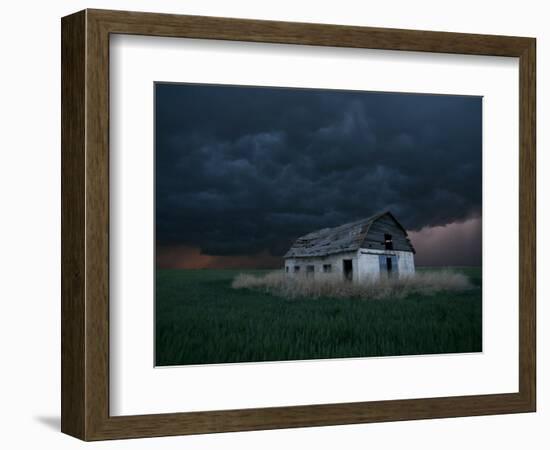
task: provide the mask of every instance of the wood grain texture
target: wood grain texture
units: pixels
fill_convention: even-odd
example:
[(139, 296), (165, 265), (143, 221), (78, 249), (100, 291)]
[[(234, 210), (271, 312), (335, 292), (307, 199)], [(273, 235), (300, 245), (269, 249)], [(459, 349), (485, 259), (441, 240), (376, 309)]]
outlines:
[(100, 21), (113, 33), (226, 40), (273, 43), (395, 50), (468, 54), (475, 55), (520, 56), (530, 38), (456, 33), (349, 26), (240, 19), (118, 11), (88, 10), (89, 17)]
[[(530, 38), (292, 23), (114, 11), (87, 10), (62, 18), (62, 29), (62, 431), (85, 440), (111, 439), (327, 425), (523, 412), (534, 411), (536, 403), (535, 352), (535, 243), (535, 40)], [(520, 57), (520, 206), (519, 392), (487, 395), (252, 409), (114, 417), (109, 415), (109, 38), (112, 33), (344, 47)]]
[(61, 425), (62, 431), (82, 438), (85, 429), (84, 418), (86, 407), (84, 396), (85, 364), (84, 360), (85, 346), (84, 338), (85, 320), (84, 308), (85, 294), (84, 290), (85, 274), (85, 210), (84, 206), (85, 190), (85, 63), (85, 12), (80, 12), (63, 19), (61, 56), (62, 60), (62, 123), (61, 136), (62, 148), (61, 171), (61, 190), (62, 194), (61, 215), (62, 245), (61, 269), (62, 274), (61, 281), (62, 300), (61, 309), (61, 350), (62, 356), (61, 379), (62, 386)]
[(520, 182), (519, 202), (519, 301), (519, 376), (520, 392), (531, 406), (533, 411), (536, 409), (536, 42), (533, 38), (520, 57), (520, 101), (519, 110), (520, 124), (519, 143), (520, 171), (519, 178)]
[(109, 171), (109, 33), (102, 30), (100, 22), (87, 14), (86, 67), (86, 194), (85, 198), (86, 210), (86, 328), (86, 439), (90, 439), (108, 418), (109, 356)]

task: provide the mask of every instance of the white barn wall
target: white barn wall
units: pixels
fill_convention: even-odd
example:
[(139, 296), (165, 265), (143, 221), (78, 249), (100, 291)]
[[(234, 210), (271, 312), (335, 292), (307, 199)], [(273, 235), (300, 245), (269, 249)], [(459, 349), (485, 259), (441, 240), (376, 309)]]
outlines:
[[(388, 255), (397, 256), (397, 271), (400, 276), (414, 274), (415, 270), (414, 259), (414, 255), (412, 252), (400, 251), (393, 251), (370, 249), (360, 249), (355, 252), (348, 252), (335, 254), (319, 257), (287, 258), (285, 261), (285, 273), (288, 267), (288, 275), (295, 276), (304, 276), (306, 272), (306, 266), (311, 265), (315, 266), (313, 277), (319, 279), (325, 279), (329, 277), (337, 279), (343, 279), (343, 259), (351, 259), (353, 266), (353, 282), (363, 282), (371, 279), (378, 279), (380, 275), (380, 270), (379, 255)], [(326, 264), (331, 264), (333, 270), (329, 273), (323, 273), (323, 266)], [(300, 270), (297, 275), (294, 271), (294, 265), (300, 265)]]
[[(285, 272), (287, 266), (289, 275), (295, 276), (294, 269), (294, 265), (300, 265), (300, 271), (298, 275), (301, 276), (305, 275), (307, 265), (314, 265), (315, 269), (313, 277), (318, 279), (332, 277), (339, 279), (343, 279), (343, 259), (352, 259), (353, 269), (353, 281), (357, 281), (358, 253), (356, 252), (344, 252), (346, 253), (341, 253), (329, 255), (323, 257), (297, 258), (287, 258), (285, 261)], [(332, 273), (323, 273), (323, 264), (331, 264), (332, 268)]]
[[(379, 255), (388, 255), (397, 256), (397, 260), (398, 264), (397, 269), (399, 276), (415, 274), (414, 253), (405, 251), (385, 250), (367, 249), (363, 248), (358, 250), (360, 265), (359, 271), (363, 274), (359, 279), (362, 280), (369, 276), (375, 275), (377, 278), (380, 274), (379, 259)], [(363, 267), (363, 263), (368, 266)]]
[(358, 281), (362, 282), (365, 281), (379, 278), (380, 274), (379, 256), (376, 251), (368, 251), (361, 248), (358, 252), (358, 265), (357, 269), (358, 277)]

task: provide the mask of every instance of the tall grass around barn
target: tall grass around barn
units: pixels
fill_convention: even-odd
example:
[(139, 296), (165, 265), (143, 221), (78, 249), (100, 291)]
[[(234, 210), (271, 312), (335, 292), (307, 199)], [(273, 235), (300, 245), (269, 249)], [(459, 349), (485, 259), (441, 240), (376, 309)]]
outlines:
[(249, 274), (238, 274), (232, 282), (233, 289), (251, 289), (287, 298), (337, 298), (376, 299), (404, 298), (412, 294), (433, 295), (440, 292), (449, 291), (464, 291), (474, 288), (467, 276), (462, 273), (446, 270), (419, 272), (413, 275), (396, 277), (382, 277), (376, 280), (354, 283), (328, 276), (324, 278), (316, 278), (304, 276), (290, 276), (281, 271), (273, 271), (266, 274), (257, 275)]

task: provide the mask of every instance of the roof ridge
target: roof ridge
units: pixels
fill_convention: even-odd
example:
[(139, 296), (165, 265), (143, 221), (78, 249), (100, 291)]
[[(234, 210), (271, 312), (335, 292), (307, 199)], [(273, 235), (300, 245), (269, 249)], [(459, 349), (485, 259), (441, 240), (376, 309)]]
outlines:
[(356, 225), (362, 222), (371, 222), (380, 217), (388, 213), (391, 214), (389, 210), (383, 211), (362, 219), (359, 219), (339, 225), (331, 227), (327, 227), (315, 230), (302, 236), (298, 237), (298, 239), (305, 237), (311, 234), (315, 234), (324, 231), (334, 230), (340, 228), (344, 228), (344, 227)]

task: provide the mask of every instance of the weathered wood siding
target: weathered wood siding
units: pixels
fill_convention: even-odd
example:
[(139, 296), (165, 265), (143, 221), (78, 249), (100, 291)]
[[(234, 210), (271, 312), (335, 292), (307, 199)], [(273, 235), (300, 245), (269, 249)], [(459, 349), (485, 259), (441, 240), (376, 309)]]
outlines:
[[(344, 259), (351, 259), (353, 267), (353, 275), (352, 280), (355, 282), (361, 282), (378, 279), (383, 271), (380, 269), (380, 256), (395, 258), (396, 262), (393, 269), (395, 274), (399, 276), (407, 276), (415, 273), (414, 254), (409, 251), (391, 251), (372, 249), (361, 249), (356, 252), (349, 252), (323, 257), (297, 258), (287, 258), (285, 261), (285, 271), (288, 276), (306, 276), (307, 266), (314, 266), (314, 272), (308, 275), (316, 279), (331, 279), (340, 280), (344, 279), (343, 262)], [(331, 264), (331, 271), (328, 273), (323, 271), (323, 265)], [(294, 270), (294, 266), (299, 266), (300, 270), (297, 274)]]
[[(306, 272), (306, 267), (309, 265), (314, 265), (314, 270), (313, 277), (316, 279), (320, 279), (333, 278), (339, 280), (344, 278), (343, 265), (343, 259), (351, 259), (353, 267), (353, 281), (358, 281), (358, 252), (346, 252), (344, 253), (329, 255), (324, 257), (288, 258), (285, 261), (285, 272), (288, 269), (287, 275), (292, 276), (305, 276)], [(323, 272), (323, 265), (327, 264), (331, 264), (331, 272), (329, 273)], [(298, 275), (294, 271), (294, 267), (297, 265), (301, 266)]]
[(385, 234), (389, 234), (392, 236), (393, 246), (393, 250), (398, 251), (402, 251), (415, 252), (406, 234), (400, 226), (389, 215), (385, 215), (375, 220), (372, 224), (371, 224), (363, 242), (362, 248), (381, 250), (385, 250)]
[(359, 264), (358, 271), (358, 281), (362, 282), (374, 280), (378, 279), (380, 275), (379, 258), (379, 254), (369, 253), (358, 251), (358, 260)]
[(385, 257), (392, 257), (396, 258), (397, 262), (393, 269), (395, 274), (396, 274), (400, 277), (409, 276), (415, 273), (414, 254), (410, 251), (387, 250), (369, 249), (363, 248), (358, 251), (359, 271), (359, 281), (375, 280), (379, 278), (382, 272), (385, 272), (385, 268), (381, 268), (380, 263), (380, 256)]

